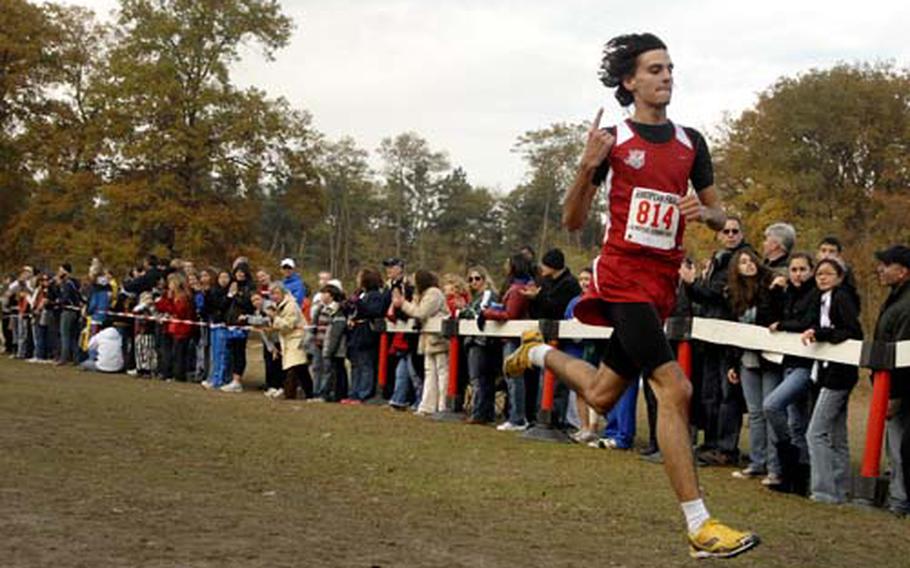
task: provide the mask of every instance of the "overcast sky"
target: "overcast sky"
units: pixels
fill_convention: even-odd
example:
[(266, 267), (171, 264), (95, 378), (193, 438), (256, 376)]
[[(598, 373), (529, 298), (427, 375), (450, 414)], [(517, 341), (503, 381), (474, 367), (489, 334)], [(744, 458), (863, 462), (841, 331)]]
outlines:
[[(653, 31), (667, 43), (676, 67), (676, 87), (669, 117), (710, 134), (728, 113), (735, 115), (755, 103), (757, 94), (780, 77), (841, 62), (888, 60), (905, 67), (910, 61), (910, 43), (903, 40), (910, 17), (910, 2), (870, 0), (864, 2), (667, 0), (643, 2), (522, 0), (286, 0), (281, 4), (297, 25), (290, 45), (267, 63), (252, 49), (236, 68), (235, 81), (242, 85), (255, 85), (313, 113), (316, 127), (333, 139), (349, 134), (363, 147), (373, 152), (382, 138), (413, 129), (428, 140), (433, 149), (446, 151), (453, 165), (462, 165), (471, 182), (507, 192), (523, 179), (524, 165), (510, 150), (519, 134), (560, 121), (590, 120), (599, 106), (606, 107), (605, 120), (615, 121), (623, 116), (612, 96), (596, 78), (603, 43), (612, 36), (633, 31)], [(106, 14), (118, 4), (112, 0), (66, 0)]]

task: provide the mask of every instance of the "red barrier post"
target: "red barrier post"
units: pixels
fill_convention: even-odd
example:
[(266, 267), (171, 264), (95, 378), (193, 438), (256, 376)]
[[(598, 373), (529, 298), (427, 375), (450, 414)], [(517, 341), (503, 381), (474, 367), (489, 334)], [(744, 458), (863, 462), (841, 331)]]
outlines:
[(387, 383), (388, 365), (389, 337), (387, 331), (380, 334), (379, 354), (378, 367), (378, 393), (381, 397)]
[(446, 395), (447, 399), (446, 403), (447, 409), (454, 410), (454, 406), (458, 391), (458, 378), (459, 368), (460, 346), (459, 338), (453, 335), (449, 340), (449, 371), (447, 389)]
[(884, 435), (891, 381), (891, 371), (884, 371), (875, 371), (873, 377), (873, 392), (868, 415), (866, 439), (861, 471), (861, 476), (875, 478), (879, 477), (882, 446)]
[[(540, 404), (537, 414), (537, 424), (523, 433), (522, 437), (535, 440), (565, 443), (569, 441), (567, 434), (561, 429), (554, 426), (554, 399), (557, 379), (554, 373), (548, 369), (544, 369), (540, 397)], [(558, 341), (550, 341), (549, 344), (555, 348), (558, 346)]]
[[(541, 405), (540, 410), (544, 413), (547, 418), (550, 418), (553, 408), (556, 381), (555, 374), (547, 368), (544, 373), (541, 400)], [(555, 348), (559, 343), (554, 341), (549, 344)]]
[(679, 364), (687, 378), (691, 380), (692, 372), (692, 350), (690, 342), (687, 339), (679, 342), (677, 349), (677, 356)]

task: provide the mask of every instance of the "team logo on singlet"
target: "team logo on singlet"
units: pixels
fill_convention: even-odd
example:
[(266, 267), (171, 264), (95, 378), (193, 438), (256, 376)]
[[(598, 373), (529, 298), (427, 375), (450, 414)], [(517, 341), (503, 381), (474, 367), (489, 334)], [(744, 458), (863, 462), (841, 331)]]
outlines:
[(627, 156), (623, 162), (634, 169), (641, 169), (645, 164), (645, 151), (640, 149), (630, 149)]

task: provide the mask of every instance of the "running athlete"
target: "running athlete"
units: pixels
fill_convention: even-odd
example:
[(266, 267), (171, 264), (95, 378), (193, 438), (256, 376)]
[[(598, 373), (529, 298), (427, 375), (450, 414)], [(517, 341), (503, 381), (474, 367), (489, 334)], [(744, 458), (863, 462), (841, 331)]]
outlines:
[(614, 326), (598, 369), (545, 344), (539, 331), (524, 332), (521, 345), (503, 364), (508, 376), (520, 376), (529, 366), (546, 367), (602, 414), (612, 408), (630, 383), (641, 376), (650, 378), (659, 404), (658, 437), (667, 475), (687, 521), (691, 557), (700, 558), (730, 558), (759, 545), (758, 535), (729, 528), (710, 517), (699, 491), (688, 427), (691, 386), (676, 360), (661, 325), (674, 308), (679, 268), (684, 255), (682, 240), (686, 222), (701, 222), (718, 231), (724, 226), (726, 217), (713, 182), (711, 159), (704, 139), (697, 131), (674, 124), (666, 118), (673, 85), (673, 65), (664, 43), (653, 34), (630, 34), (614, 38), (605, 45), (600, 78), (624, 108), (634, 103), (633, 117), (612, 128), (600, 129), (602, 107), (594, 118), (575, 182), (567, 193), (562, 220), (571, 231), (583, 226), (599, 186), (605, 183), (608, 203), (606, 230), (601, 253), (595, 262), (594, 277), (589, 294), (575, 309), (576, 317), (585, 323)]

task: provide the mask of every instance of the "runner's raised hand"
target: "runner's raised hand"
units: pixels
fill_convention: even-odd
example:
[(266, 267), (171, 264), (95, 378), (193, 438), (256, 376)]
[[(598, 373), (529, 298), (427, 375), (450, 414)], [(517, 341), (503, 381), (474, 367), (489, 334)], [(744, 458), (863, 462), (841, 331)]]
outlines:
[(588, 133), (588, 136), (583, 156), (582, 161), (586, 166), (594, 168), (599, 167), (607, 156), (615, 141), (615, 137), (606, 130), (600, 128), (600, 123), (603, 113), (602, 106), (597, 112)]

